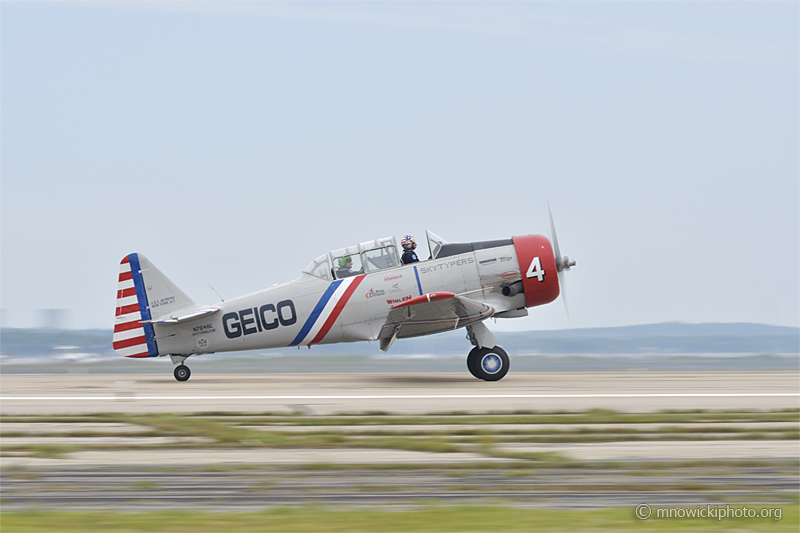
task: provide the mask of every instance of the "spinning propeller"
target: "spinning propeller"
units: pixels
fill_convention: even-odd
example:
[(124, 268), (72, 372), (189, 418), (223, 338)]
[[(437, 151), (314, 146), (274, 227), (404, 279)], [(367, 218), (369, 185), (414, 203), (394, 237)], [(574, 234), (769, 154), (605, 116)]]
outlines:
[(548, 208), (550, 223), (550, 230), (556, 264), (558, 273), (558, 277), (562, 300), (569, 320), (569, 313), (566, 296), (564, 273), (565, 270), (569, 271), (571, 267), (576, 265), (576, 261), (566, 256), (561, 256), (551, 209), (548, 202)]

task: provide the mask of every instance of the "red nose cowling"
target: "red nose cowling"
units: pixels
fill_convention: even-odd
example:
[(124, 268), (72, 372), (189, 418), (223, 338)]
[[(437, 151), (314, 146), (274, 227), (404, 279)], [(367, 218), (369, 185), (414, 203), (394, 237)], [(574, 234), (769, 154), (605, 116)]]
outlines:
[(553, 249), (549, 240), (541, 235), (526, 235), (512, 238), (515, 247), (521, 273), (526, 301), (526, 307), (532, 307), (550, 303), (558, 297), (560, 292), (558, 278), (558, 274)]

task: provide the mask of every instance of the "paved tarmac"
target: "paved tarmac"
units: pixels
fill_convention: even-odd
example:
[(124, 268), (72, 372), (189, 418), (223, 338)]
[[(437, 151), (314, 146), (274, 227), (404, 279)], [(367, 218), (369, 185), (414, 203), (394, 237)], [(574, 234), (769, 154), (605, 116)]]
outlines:
[(517, 452), (557, 452), (569, 458), (581, 461), (669, 460), (738, 460), (768, 458), (775, 460), (781, 459), (796, 460), (800, 457), (800, 444), (795, 440), (721, 440), (701, 441), (641, 441), (598, 443), (559, 443), (547, 444), (507, 443), (497, 447), (503, 450)]
[(481, 382), (464, 373), (396, 374), (196, 374), (187, 382), (176, 382), (172, 375), (134, 374), (29, 375), (5, 374), (0, 376), (0, 415), (75, 414), (105, 412), (209, 412), (216, 411), (327, 414), (381, 411), (402, 414), (458, 412), (583, 410), (597, 408), (634, 412), (644, 412), (671, 409), (780, 409), (800, 407), (800, 372), (781, 372), (583, 372), (511, 373), (500, 382)]
[(213, 464), (242, 465), (265, 464), (274, 465), (349, 464), (454, 464), (476, 462), (507, 462), (507, 459), (488, 457), (481, 454), (468, 452), (440, 453), (384, 449), (343, 448), (289, 449), (205, 449), (180, 449), (85, 451), (71, 453), (66, 457), (57, 459), (33, 457), (2, 457), (0, 461), (3, 469), (16, 466), (33, 467), (61, 467), (65, 466), (86, 467), (110, 467), (118, 465), (149, 467), (153, 465), (191, 467), (195, 468)]
[[(348, 464), (451, 464), (481, 462), (507, 462), (511, 459), (491, 457), (469, 451), (445, 453), (382, 449), (346, 448), (286, 449), (265, 448), (233, 450), (207, 448), (203, 449), (99, 450), (73, 452), (62, 458), (45, 458), (26, 455), (0, 458), (0, 468), (19, 467), (110, 467), (121, 465), (146, 467), (151, 465), (191, 467), (195, 468), (211, 464), (244, 465), (262, 464), (281, 465)], [(800, 448), (797, 441), (790, 440), (764, 441), (733, 440), (729, 441), (681, 441), (586, 443), (548, 443), (544, 444), (508, 443), (497, 446), (501, 450), (515, 452), (556, 452), (570, 459), (582, 461), (623, 461), (640, 460), (644, 461), (707, 460), (743, 460), (747, 459), (796, 460), (800, 457)], [(138, 444), (154, 444), (151, 442), (142, 442)]]

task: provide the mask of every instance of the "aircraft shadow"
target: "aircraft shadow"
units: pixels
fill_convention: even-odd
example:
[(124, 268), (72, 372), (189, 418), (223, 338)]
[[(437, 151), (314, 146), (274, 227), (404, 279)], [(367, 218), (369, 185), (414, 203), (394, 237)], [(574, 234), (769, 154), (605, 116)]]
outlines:
[(382, 383), (391, 384), (408, 385), (454, 383), (480, 382), (476, 379), (465, 372), (464, 375), (442, 374), (431, 375), (409, 374), (399, 374), (372, 376), (364, 381), (371, 384)]

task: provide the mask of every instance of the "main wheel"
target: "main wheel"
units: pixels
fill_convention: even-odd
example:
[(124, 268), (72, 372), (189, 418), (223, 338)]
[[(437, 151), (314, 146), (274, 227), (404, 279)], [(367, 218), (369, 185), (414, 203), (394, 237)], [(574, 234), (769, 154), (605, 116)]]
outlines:
[(507, 374), (510, 365), (507, 353), (498, 346), (491, 348), (472, 349), (468, 357), (468, 367), (470, 371), (475, 377), (488, 381), (497, 381), (503, 378)]
[(475, 346), (469, 353), (467, 357), (467, 367), (471, 375), (479, 379), (482, 379), (477, 373), (476, 367), (478, 363), (478, 352), (482, 349)]
[(175, 379), (182, 382), (187, 380), (191, 377), (191, 372), (189, 368), (183, 364), (181, 364), (176, 367), (174, 371), (174, 375)]

